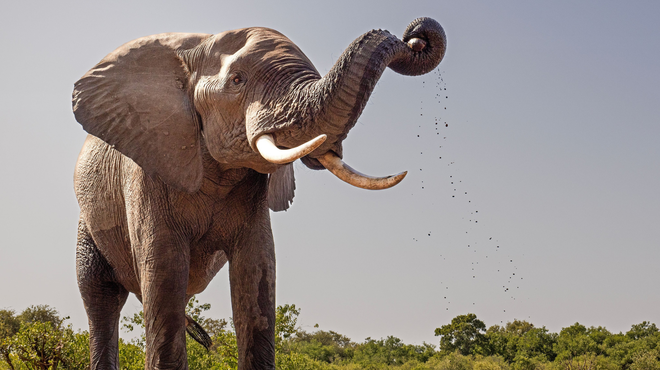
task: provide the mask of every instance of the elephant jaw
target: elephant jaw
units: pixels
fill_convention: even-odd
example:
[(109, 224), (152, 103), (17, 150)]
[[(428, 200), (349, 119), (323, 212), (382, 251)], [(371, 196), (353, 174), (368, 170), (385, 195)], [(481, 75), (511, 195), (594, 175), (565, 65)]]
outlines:
[[(389, 188), (394, 186), (401, 182), (406, 175), (407, 171), (402, 172), (398, 174), (384, 177), (374, 177), (360, 173), (345, 163), (331, 150), (316, 158), (322, 165), (341, 180), (351, 185), (361, 188), (371, 190), (380, 190)], [(319, 147), (328, 137), (324, 134), (320, 135), (299, 146), (289, 149), (281, 149), (277, 147), (273, 135), (269, 134), (264, 134), (257, 139), (255, 144), (260, 155), (269, 162), (276, 164), (288, 164), (309, 154)]]

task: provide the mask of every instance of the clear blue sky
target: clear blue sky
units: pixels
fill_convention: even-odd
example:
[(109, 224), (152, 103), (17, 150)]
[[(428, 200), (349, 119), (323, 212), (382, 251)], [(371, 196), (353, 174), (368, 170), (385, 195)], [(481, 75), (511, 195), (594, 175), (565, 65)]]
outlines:
[[(408, 178), (392, 190), (373, 192), (352, 188), (325, 172), (311, 171), (297, 164), (297, 195), (290, 211), (272, 215), (278, 265), (277, 304), (294, 303), (303, 310), (299, 322), (309, 331), (317, 322), (321, 329), (338, 331), (357, 341), (393, 335), (411, 343), (438, 342), (432, 331), (457, 315), (473, 312), (489, 326), (521, 318), (555, 331), (577, 322), (618, 332), (644, 320), (660, 323), (660, 194), (660, 27), (658, 2), (574, 1), (535, 2), (437, 1), (241, 1), (231, 5), (218, 1), (13, 2), (4, 5), (0, 20), (2, 80), (0, 96), (0, 307), (20, 311), (31, 304), (49, 304), (70, 317), (75, 327), (86, 328), (86, 318), (75, 280), (74, 255), (78, 210), (72, 187), (72, 170), (86, 133), (73, 118), (70, 101), (73, 83), (104, 56), (123, 43), (142, 36), (164, 32), (217, 32), (251, 26), (276, 28), (297, 43), (324, 75), (349, 43), (369, 29), (382, 28), (400, 36), (409, 22), (419, 16), (433, 17), (444, 26), (448, 39), (448, 53), (437, 71), (422, 77), (405, 77), (386, 70), (360, 120), (344, 144), (346, 161), (361, 171), (381, 175), (409, 170)], [(198, 299), (212, 304), (211, 317), (230, 317), (228, 278), (225, 269)], [(132, 298), (123, 312), (139, 311), (139, 303)]]

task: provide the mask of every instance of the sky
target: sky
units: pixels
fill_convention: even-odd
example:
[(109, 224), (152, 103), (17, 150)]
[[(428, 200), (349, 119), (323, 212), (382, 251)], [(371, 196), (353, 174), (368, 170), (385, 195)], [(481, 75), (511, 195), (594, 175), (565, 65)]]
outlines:
[[(405, 77), (386, 70), (357, 124), (344, 143), (344, 161), (362, 172), (380, 176), (409, 170), (406, 180), (390, 190), (370, 191), (350, 187), (325, 171), (311, 171), (299, 162), (295, 164), (297, 187), (293, 206), (286, 212), (271, 214), (277, 257), (277, 304), (291, 303), (302, 309), (298, 324), (305, 330), (334, 330), (356, 341), (393, 335), (408, 343), (439, 343), (433, 332), (459, 314), (474, 313), (489, 326), (521, 318), (555, 332), (576, 322), (624, 332), (644, 320), (660, 324), (660, 194), (660, 21), (660, 2), (556, 1), (305, 1), (115, 1), (12, 2), (4, 5), (0, 20), (2, 80), (0, 97), (0, 307), (21, 311), (30, 305), (47, 304), (54, 307), (78, 329), (88, 328), (75, 277), (75, 246), (78, 212), (72, 181), (74, 164), (86, 134), (71, 113), (71, 94), (74, 82), (116, 47), (138, 37), (164, 32), (215, 32), (261, 25), (283, 32), (300, 47), (324, 75), (353, 40), (371, 29), (385, 29), (400, 37), (409, 22), (423, 15), (442, 23), (448, 38), (447, 56), (435, 71), (420, 77)], [(226, 266), (198, 299), (213, 306), (206, 316), (224, 319), (232, 315)], [(123, 310), (126, 315), (140, 310), (139, 302), (131, 297)]]

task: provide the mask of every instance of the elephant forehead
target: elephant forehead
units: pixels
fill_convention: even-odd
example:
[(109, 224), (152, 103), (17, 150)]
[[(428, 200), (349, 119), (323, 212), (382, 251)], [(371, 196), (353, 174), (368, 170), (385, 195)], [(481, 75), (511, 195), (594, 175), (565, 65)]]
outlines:
[(276, 31), (271, 29), (259, 27), (253, 27), (227, 31), (217, 34), (208, 39), (205, 47), (207, 56), (212, 55), (217, 56), (221, 54), (233, 54), (244, 48), (248, 44), (253, 44), (263, 41), (270, 41), (272, 44), (263, 44), (259, 47), (272, 47), (277, 44), (284, 43), (293, 44), (287, 37)]
[(224, 75), (236, 64), (247, 66), (252, 65), (260, 58), (259, 54), (262, 54), (266, 51), (256, 45), (257, 41), (253, 39), (248, 39), (239, 49), (232, 53), (216, 52), (215, 57), (221, 62), (220, 75)]
[(267, 65), (284, 65), (290, 63), (294, 63), (304, 68), (316, 70), (312, 63), (303, 52), (300, 48), (283, 35), (278, 34), (259, 34), (250, 45), (250, 48), (245, 51), (253, 55), (256, 63), (264, 63)]
[(240, 58), (238, 53), (240, 52), (240, 49), (237, 53), (233, 54), (224, 54), (220, 56), (221, 65), (220, 74), (221, 75), (226, 75), (236, 60)]
[(314, 68), (312, 64), (302, 51), (289, 39), (285, 36), (277, 31), (267, 28), (255, 27), (226, 32), (216, 35), (213, 39), (214, 44), (210, 54), (215, 58), (219, 58), (223, 64), (241, 62), (245, 64), (250, 64), (254, 67), (259, 67), (259, 65), (264, 63), (268, 66), (280, 65), (285, 59), (302, 61), (308, 67)]

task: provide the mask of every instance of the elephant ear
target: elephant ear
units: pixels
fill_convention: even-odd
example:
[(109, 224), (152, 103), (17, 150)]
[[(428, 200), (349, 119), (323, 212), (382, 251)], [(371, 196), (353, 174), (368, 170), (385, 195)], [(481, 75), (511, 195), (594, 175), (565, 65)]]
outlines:
[(275, 212), (286, 211), (290, 206), (293, 200), (295, 192), (295, 181), (293, 163), (288, 164), (280, 167), (273, 173), (269, 175), (268, 202), (269, 208)]
[(75, 83), (73, 95), (73, 109), (76, 119), (87, 132), (103, 140), (134, 161), (149, 175), (159, 177), (168, 184), (190, 192), (198, 190), (201, 184), (203, 174), (200, 143), (200, 129), (187, 87), (189, 76), (184, 64), (177, 55), (177, 51), (194, 47), (210, 35), (169, 33), (144, 37), (125, 44), (107, 56)]

